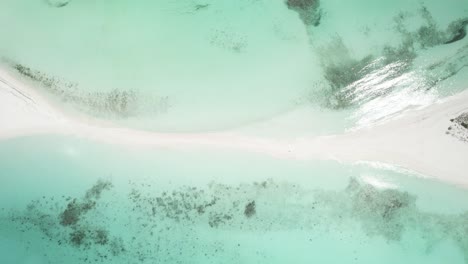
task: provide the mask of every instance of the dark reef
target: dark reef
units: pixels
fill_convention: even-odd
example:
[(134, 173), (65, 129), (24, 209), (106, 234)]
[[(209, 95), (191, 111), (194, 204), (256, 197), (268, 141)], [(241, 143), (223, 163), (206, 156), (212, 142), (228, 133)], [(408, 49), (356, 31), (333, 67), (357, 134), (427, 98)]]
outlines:
[(322, 11), (320, 8), (320, 4), (319, 0), (286, 0), (286, 4), (289, 9), (296, 11), (299, 15), (300, 19), (302, 20), (305, 25), (311, 25), (316, 27), (320, 25), (322, 15)]
[[(342, 109), (360, 105), (398, 90), (408, 88), (416, 90), (427, 91), (456, 74), (467, 65), (466, 46), (460, 48), (456, 56), (448, 57), (429, 66), (424, 74), (418, 72), (419, 80), (411, 84), (403, 82), (392, 83), (392, 80), (418, 70), (413, 68), (413, 62), (416, 58), (418, 51), (458, 41), (466, 37), (466, 29), (468, 22), (466, 18), (453, 21), (446, 30), (441, 30), (438, 26), (430, 11), (423, 5), (418, 11), (417, 15), (422, 19), (421, 25), (415, 29), (409, 29), (409, 13), (402, 12), (394, 18), (395, 25), (394, 29), (401, 37), (401, 43), (394, 45), (385, 45), (378, 54), (369, 55), (356, 59), (339, 36), (333, 37), (329, 43), (321, 47), (317, 47), (317, 53), (321, 62), (326, 83), (316, 83), (320, 92), (311, 92), (309, 99), (313, 101), (317, 101), (326, 107), (334, 109)], [(313, 5), (314, 1), (295, 1), (290, 4), (299, 8), (307, 8)], [(381, 89), (370, 89), (377, 86)]]
[(251, 201), (253, 202), (249, 202), (245, 207), (244, 211), (244, 215), (249, 218), (253, 216), (254, 214), (255, 216), (256, 210), (256, 205), (255, 201)]
[(463, 142), (468, 143), (468, 113), (464, 113), (450, 120), (452, 124), (447, 128), (446, 134), (450, 135), (458, 139)]
[(60, 220), (61, 218), (60, 224), (64, 226), (74, 226), (79, 223), (80, 218), (88, 212), (96, 207), (97, 200), (100, 198), (101, 194), (104, 190), (109, 190), (112, 186), (111, 182), (105, 181), (98, 181), (91, 189), (86, 192), (84, 199), (80, 200), (74, 199), (67, 204), (67, 208), (60, 214)]
[(33, 81), (37, 82), (50, 93), (56, 96), (64, 102), (68, 102), (80, 109), (90, 113), (99, 117), (103, 116), (109, 118), (116, 118), (123, 119), (136, 116), (141, 112), (140, 108), (144, 108), (145, 113), (155, 114), (166, 113), (170, 107), (167, 97), (159, 97), (153, 98), (139, 94), (132, 90), (124, 90), (116, 89), (106, 92), (86, 92), (79, 89), (78, 83), (64, 81), (58, 77), (50, 76), (42, 72), (15, 62), (10, 62), (13, 68), (21, 74)]
[[(342, 228), (354, 223), (359, 224), (366, 235), (381, 237), (391, 243), (399, 243), (407, 231), (425, 241), (429, 249), (434, 247), (437, 241), (448, 240), (455, 242), (468, 260), (468, 213), (457, 215), (446, 215), (423, 212), (416, 207), (416, 197), (407, 192), (390, 189), (378, 189), (351, 177), (346, 189), (341, 191), (309, 190), (290, 183), (278, 183), (272, 180), (249, 184), (231, 185), (212, 183), (204, 188), (186, 186), (172, 189), (157, 189), (158, 183), (148, 182), (129, 182), (129, 196), (122, 196), (122, 190), (112, 192), (113, 184), (107, 181), (99, 181), (86, 191), (82, 198), (44, 198), (33, 201), (24, 211), (12, 211), (9, 215), (10, 222), (23, 232), (39, 231), (44, 237), (44, 243), (49, 243), (53, 252), (70, 245), (74, 251), (66, 251), (67, 256), (72, 253), (84, 263), (118, 262), (127, 263), (181, 263), (188, 256), (202, 256), (206, 258), (218, 258), (235, 250), (231, 245), (206, 238), (206, 228), (246, 234), (274, 232), (281, 230), (303, 230), (320, 236), (334, 230), (339, 233)], [(262, 204), (262, 211), (257, 210), (257, 204)], [(230, 259), (235, 262), (237, 254)], [(294, 201), (288, 201), (292, 196)]]

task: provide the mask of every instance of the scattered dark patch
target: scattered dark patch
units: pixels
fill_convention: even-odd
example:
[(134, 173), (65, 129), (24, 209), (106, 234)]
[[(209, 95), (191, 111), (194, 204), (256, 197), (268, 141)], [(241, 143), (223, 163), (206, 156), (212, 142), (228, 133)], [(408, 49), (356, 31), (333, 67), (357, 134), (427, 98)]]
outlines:
[(367, 67), (373, 59), (372, 55), (359, 60), (351, 60), (345, 61), (340, 64), (334, 64), (326, 66), (324, 76), (330, 85), (331, 89), (331, 95), (328, 99), (327, 105), (335, 109), (339, 109), (346, 108), (352, 105), (356, 95), (353, 89), (343, 89), (347, 86), (361, 79), (373, 69)]
[[(139, 262), (164, 263), (183, 263), (188, 255), (218, 258), (233, 249), (218, 241), (214, 242), (206, 239), (204, 226), (236, 232), (267, 232), (281, 230), (308, 230), (318, 234), (335, 229), (338, 233), (349, 227), (349, 221), (359, 223), (366, 235), (383, 237), (390, 243), (398, 242), (406, 230), (410, 230), (413, 236), (420, 234), (420, 238), (429, 244), (444, 239), (453, 239), (465, 255), (468, 244), (468, 222), (465, 214), (457, 216), (423, 212), (416, 207), (416, 197), (406, 192), (395, 189), (378, 189), (355, 178), (351, 178), (345, 191), (312, 190), (306, 189), (297, 184), (285, 183), (277, 183), (271, 180), (235, 185), (212, 183), (204, 188), (190, 187), (155, 189), (160, 183), (155, 184), (130, 182), (131, 191), (127, 197), (112, 191), (110, 182), (99, 181), (84, 193), (83, 198), (67, 199), (64, 195), (61, 200), (44, 197), (31, 203), (24, 212), (12, 212), (9, 219), (19, 226), (18, 230), (29, 232), (33, 227), (45, 236), (44, 240), (56, 242), (55, 246), (72, 246), (75, 250), (71, 251), (67, 250), (67, 254), (78, 254), (83, 263), (116, 262), (135, 263)], [(114, 225), (119, 231), (119, 236), (111, 236), (110, 230)], [(260, 200), (262, 205), (261, 217), (252, 217), (259, 214), (256, 207)], [(70, 214), (64, 220), (57, 216), (62, 214)], [(103, 196), (103, 190), (109, 191), (109, 195)], [(90, 201), (96, 202), (92, 205), (85, 205)], [(49, 205), (50, 200), (57, 203)]]
[(311, 25), (316, 27), (320, 25), (321, 20), (322, 16), (322, 11), (320, 8), (320, 4), (319, 0), (286, 0), (286, 4), (288, 8), (297, 12), (300, 18), (303, 22), (307, 26)]
[(445, 32), (439, 30), (436, 22), (432, 15), (427, 8), (423, 5), (420, 10), (420, 16), (424, 19), (425, 23), (415, 32), (415, 42), (419, 43), (423, 49), (424, 48), (433, 47), (444, 43), (445, 36)]
[(402, 34), (406, 42), (410, 41), (412, 46), (417, 45), (424, 49), (440, 45), (453, 43), (462, 39), (466, 36), (466, 27), (468, 24), (468, 19), (466, 18), (453, 21), (446, 30), (441, 30), (427, 7), (423, 6), (420, 7), (419, 13), (424, 22), (416, 31), (409, 31), (406, 26), (408, 16), (402, 13), (395, 18), (397, 31)]
[(373, 59), (370, 55), (360, 60), (352, 60), (346, 61), (341, 64), (337, 65), (338, 64), (329, 65), (326, 67), (324, 76), (327, 81), (331, 84), (333, 90), (337, 90), (346, 86), (362, 78), (369, 71), (365, 68)]
[(152, 113), (156, 114), (168, 112), (169, 106), (169, 97), (156, 97), (150, 98), (139, 94), (133, 90), (126, 90), (116, 89), (106, 92), (88, 92), (80, 91), (77, 83), (64, 81), (56, 77), (48, 75), (40, 71), (35, 70), (18, 63), (10, 62), (14, 68), (22, 75), (32, 80), (41, 84), (47, 91), (61, 99), (62, 101), (71, 103), (82, 110), (87, 111), (93, 114), (100, 116), (122, 118), (127, 118), (135, 116), (139, 114), (140, 108), (144, 108), (145, 113)]
[(468, 19), (460, 19), (460, 20), (452, 22), (449, 26), (447, 31), (449, 36), (448, 39), (444, 44), (450, 44), (456, 42), (465, 38), (467, 34), (466, 29), (466, 28), (468, 24)]
[(144, 194), (134, 189), (129, 193), (130, 200), (139, 206), (142, 204), (147, 204), (148, 211), (145, 213), (154, 217), (159, 213), (168, 218), (177, 221), (193, 219), (196, 215), (203, 215), (207, 209), (216, 205), (218, 198), (216, 197), (210, 197), (207, 199), (203, 191), (196, 188), (186, 187), (188, 188), (178, 191), (174, 191), (170, 193), (164, 192), (158, 196), (149, 196), (148, 194)]
[(68, 203), (67, 207), (60, 215), (60, 224), (64, 226), (72, 226), (77, 224), (80, 219), (80, 216), (84, 214), (93, 208), (95, 204), (88, 204), (78, 203), (76, 199), (72, 199), (74, 200), (69, 203)]
[(257, 186), (264, 188), (267, 188), (268, 184), (268, 181), (264, 181), (260, 182), (254, 182), (254, 185)]
[(113, 185), (112, 184), (110, 181), (105, 181), (99, 180), (93, 187), (86, 192), (85, 199), (89, 200), (94, 199), (99, 199), (103, 191), (111, 189)]
[(109, 240), (109, 233), (107, 230), (103, 229), (96, 229), (94, 233), (94, 239), (95, 243), (100, 245), (104, 245), (108, 244)]
[(220, 225), (224, 224), (228, 221), (232, 219), (232, 215), (225, 214), (221, 213), (213, 213), (211, 214), (210, 214), (208, 223), (210, 227), (215, 228), (219, 227)]
[(197, 11), (202, 10), (207, 8), (211, 5), (208, 4), (198, 4), (194, 6), (196, 12)]
[(328, 87), (321, 87), (321, 93), (325, 95), (324, 102), (324, 106), (334, 109), (342, 109), (347, 108), (353, 105), (359, 96), (359, 101), (370, 100), (382, 94), (373, 94), (364, 98), (360, 94), (356, 93), (356, 87), (351, 85), (374, 71), (382, 67), (383, 61), (378, 61), (372, 56), (367, 56), (360, 59), (356, 59), (351, 56), (349, 50), (338, 35), (328, 45), (318, 48), (318, 52), (321, 59), (322, 68), (324, 69), (324, 77), (329, 85)]
[(371, 235), (383, 235), (386, 239), (396, 241), (400, 240), (404, 230), (404, 221), (400, 218), (409, 212), (406, 210), (414, 210), (416, 198), (408, 193), (390, 189), (384, 190), (379, 190), (371, 186), (363, 186), (354, 179), (352, 179), (347, 189), (351, 194), (351, 198), (353, 201), (353, 215), (362, 221), (363, 224), (367, 233)]
[(71, 1), (72, 0), (45, 0), (46, 4), (48, 4), (50, 7), (59, 8), (67, 6)]
[(409, 69), (409, 67), (413, 61), (416, 57), (416, 51), (414, 47), (414, 41), (410, 38), (405, 38), (399, 46), (395, 47), (391, 46), (385, 46), (382, 51), (382, 54), (384, 58), (384, 61), (382, 66), (397, 62), (405, 63), (406, 67), (400, 72), (401, 74), (405, 72)]
[(86, 238), (86, 232), (83, 230), (80, 229), (76, 230), (71, 233), (70, 234), (70, 240), (71, 244), (77, 247), (80, 247), (84, 242)]
[(216, 203), (216, 199), (211, 200), (213, 201), (204, 204), (198, 205), (197, 205), (196, 209), (199, 214), (203, 214), (206, 210), (207, 208), (215, 205)]
[(249, 218), (253, 216), (254, 214), (255, 216), (256, 210), (256, 205), (255, 201), (252, 201), (248, 203), (245, 207), (244, 211), (244, 215)]
[(446, 134), (450, 135), (458, 139), (463, 142), (468, 142), (468, 113), (463, 113), (457, 117), (449, 120), (452, 122), (452, 125), (447, 128)]
[(74, 199), (67, 204), (67, 208), (60, 214), (60, 224), (64, 226), (72, 226), (77, 225), (82, 215), (83, 216), (89, 211), (95, 208), (96, 202), (100, 197), (103, 190), (108, 190), (112, 187), (111, 183), (107, 181), (103, 181), (99, 180), (92, 188), (87, 191), (85, 197), (80, 201)]

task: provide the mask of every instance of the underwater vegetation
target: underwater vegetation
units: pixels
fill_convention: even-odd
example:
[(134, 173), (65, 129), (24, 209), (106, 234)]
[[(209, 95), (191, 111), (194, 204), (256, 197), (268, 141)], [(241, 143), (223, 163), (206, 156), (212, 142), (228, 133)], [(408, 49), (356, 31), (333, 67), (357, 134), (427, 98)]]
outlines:
[(466, 27), (468, 23), (468, 18), (464, 18), (455, 20), (449, 24), (448, 28), (444, 30), (440, 29), (429, 10), (423, 5), (419, 10), (419, 15), (422, 19), (423, 23), (417, 30), (411, 31), (407, 29), (408, 20), (413, 16), (409, 13), (402, 12), (395, 17), (394, 20), (396, 24), (395, 28), (404, 38), (409, 43), (406, 45), (413, 45), (424, 49), (444, 44), (450, 44), (463, 39), (466, 34)]
[[(96, 250), (95, 260), (99, 259), (101, 260), (106, 259), (111, 256), (116, 256), (124, 252), (123, 244), (121, 238), (115, 236), (111, 236), (106, 226), (92, 221), (88, 215), (99, 209), (100, 198), (103, 191), (107, 191), (112, 188), (112, 183), (103, 181), (99, 181), (87, 191), (84, 197), (79, 198), (65, 197), (58, 198), (52, 197), (48, 199), (44, 196), (39, 200), (31, 201), (27, 206), (26, 213), (21, 215), (15, 214), (10, 214), (10, 220), (20, 225), (18, 229), (22, 232), (28, 232), (29, 228), (34, 228), (41, 232), (44, 240), (54, 241), (59, 246), (70, 245), (76, 249), (85, 251)], [(48, 210), (56, 210), (54, 214), (44, 211), (45, 206), (50, 206)], [(64, 203), (63, 207), (59, 205), (58, 200)], [(82, 260), (89, 261), (85, 256)]]
[[(417, 69), (412, 66), (420, 51), (443, 45), (447, 45), (461, 40), (466, 36), (467, 18), (458, 19), (449, 24), (448, 28), (444, 30), (440, 29), (432, 15), (425, 6), (421, 6), (416, 15), (422, 20), (421, 25), (416, 29), (408, 30), (409, 19), (415, 15), (404, 11), (394, 17), (394, 29), (402, 38), (398, 45), (386, 45), (376, 54), (370, 54), (360, 58), (354, 58), (346, 45), (339, 35), (332, 37), (327, 44), (317, 47), (317, 51), (324, 74), (326, 85), (320, 85), (324, 106), (333, 109), (342, 109), (361, 105), (374, 99), (402, 89), (407, 89), (424, 91), (431, 89), (439, 83), (453, 76), (468, 65), (467, 49), (466, 45), (451, 57), (445, 58), (422, 69)], [(318, 96), (314, 92), (313, 97)]]
[(78, 83), (68, 82), (61, 79), (23, 65), (18, 63), (12, 63), (12, 67), (21, 75), (33, 81), (38, 83), (51, 94), (57, 97), (64, 102), (68, 102), (75, 106), (79, 109), (94, 115), (122, 119), (136, 116), (141, 113), (143, 107), (145, 113), (154, 114), (167, 113), (169, 106), (169, 97), (157, 97), (145, 96), (133, 90), (127, 90), (115, 89), (105, 92), (88, 92), (79, 89)]
[[(269, 179), (265, 181), (235, 185), (228, 185), (213, 182), (205, 187), (184, 186), (172, 189), (158, 189), (158, 182), (128, 182), (128, 195), (124, 196), (120, 191), (114, 191), (114, 184), (108, 181), (98, 181), (80, 197), (44, 197), (31, 201), (25, 209), (2, 210), (0, 232), (5, 228), (12, 228), (25, 234), (39, 232), (42, 243), (49, 249), (45, 254), (51, 263), (60, 263), (60, 248), (73, 249), (65, 253), (86, 263), (99, 263), (105, 261), (122, 261), (126, 263), (180, 262), (198, 256), (208, 259), (221, 257), (234, 263), (240, 259), (237, 253), (240, 242), (227, 240), (209, 239), (214, 233), (227, 232), (234, 234), (263, 234), (272, 232), (300, 230), (319, 236), (333, 231), (345, 235), (351, 226), (357, 228), (352, 232), (362, 232), (369, 237), (380, 237), (390, 243), (399, 243), (408, 232), (425, 242), (428, 255), (441, 241), (451, 241), (457, 245), (468, 263), (468, 212), (458, 215), (446, 215), (422, 211), (416, 205), (417, 197), (409, 193), (395, 189), (380, 189), (351, 177), (348, 186), (340, 191), (306, 189), (292, 183), (279, 182)], [(266, 258), (269, 253), (260, 250), (256, 253)]]

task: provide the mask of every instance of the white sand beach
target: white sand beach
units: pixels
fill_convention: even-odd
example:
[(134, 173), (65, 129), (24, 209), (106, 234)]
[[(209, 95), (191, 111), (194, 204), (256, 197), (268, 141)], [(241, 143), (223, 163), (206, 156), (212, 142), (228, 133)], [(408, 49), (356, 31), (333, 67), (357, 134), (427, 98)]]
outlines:
[[(468, 91), (462, 92), (423, 109), (411, 111), (398, 118), (377, 126), (357, 130), (338, 135), (314, 136), (307, 137), (302, 134), (293, 138), (273, 138), (252, 136), (239, 129), (209, 133), (161, 133), (137, 130), (115, 126), (88, 117), (66, 114), (57, 106), (48, 101), (27, 82), (6, 69), (0, 69), (0, 140), (17, 137), (44, 134), (71, 135), (110, 144), (117, 144), (141, 148), (173, 148), (177, 149), (198, 148), (216, 148), (240, 150), (274, 156), (279, 159), (318, 160), (334, 160), (347, 163), (366, 162), (374, 162), (388, 164), (416, 172), (420, 174), (464, 187), (468, 187), (468, 144), (446, 134), (451, 119), (468, 110)], [(281, 122), (266, 122), (274, 131)], [(288, 118), (298, 118), (293, 115), (303, 115), (304, 111), (288, 114)]]

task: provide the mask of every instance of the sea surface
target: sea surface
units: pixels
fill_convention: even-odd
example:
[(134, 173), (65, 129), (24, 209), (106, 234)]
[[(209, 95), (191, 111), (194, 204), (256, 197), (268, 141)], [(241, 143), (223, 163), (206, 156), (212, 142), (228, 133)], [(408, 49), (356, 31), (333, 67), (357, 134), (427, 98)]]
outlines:
[[(341, 0), (155, 0), (0, 0), (0, 63), (62, 110), (72, 115), (85, 115), (121, 126), (152, 131), (181, 133), (235, 129), (299, 113), (294, 119), (306, 124), (308, 136), (332, 134), (381, 123), (465, 90), (468, 82), (468, 0), (425, 1)], [(199, 147), (154, 149), (110, 145), (71, 136), (43, 135), (0, 140), (0, 263), (12, 264), (145, 263), (383, 263), (468, 263), (468, 191), (397, 167), (375, 163), (343, 164), (336, 162), (281, 160), (264, 155)]]
[(371, 125), (394, 117), (409, 109), (431, 104), (438, 99), (465, 89), (468, 73), (468, 38), (462, 38), (468, 22), (468, 0), (435, 1), (397, 0), (393, 1), (357, 0), (343, 2), (339, 0), (238, 0), (160, 0), (112, 1), (80, 0), (1, 0), (0, 5), (0, 23), (5, 26), (0, 28), (0, 58), (19, 74), (42, 87), (45, 93), (74, 111), (112, 120), (122, 125), (143, 129), (173, 132), (230, 129), (273, 118), (300, 108), (311, 108), (311, 134), (337, 133), (351, 128)]
[(259, 155), (202, 149), (182, 151), (168, 150), (145, 150), (99, 144), (76, 138), (51, 136), (10, 139), (0, 144), (0, 169), (2, 176), (0, 199), (0, 255), (4, 263), (318, 263), (465, 263), (468, 259), (468, 191), (407, 172), (388, 168), (365, 165), (346, 165), (330, 162), (283, 161)]

